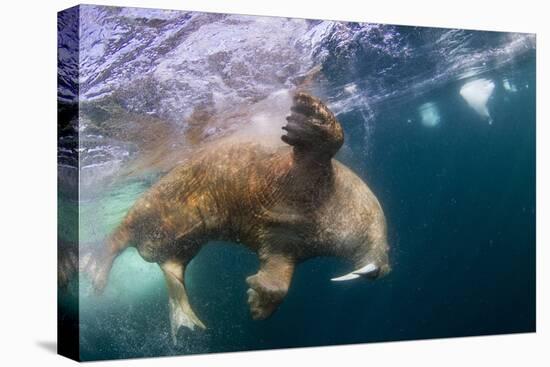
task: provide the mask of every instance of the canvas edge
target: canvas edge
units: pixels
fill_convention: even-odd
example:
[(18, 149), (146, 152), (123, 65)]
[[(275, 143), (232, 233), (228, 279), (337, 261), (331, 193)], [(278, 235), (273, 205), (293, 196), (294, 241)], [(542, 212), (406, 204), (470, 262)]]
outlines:
[[(57, 230), (58, 234), (57, 255), (58, 282), (57, 291), (57, 353), (72, 360), (80, 361), (79, 309), (78, 263), (79, 259), (79, 243), (78, 239), (79, 223), (79, 210), (78, 206), (79, 188), (79, 144), (78, 127), (79, 105), (79, 52), (80, 30), (80, 4), (57, 12), (57, 38), (58, 42), (57, 55), (57, 166), (58, 173), (57, 196)], [(71, 37), (74, 41), (69, 49), (61, 49), (60, 37)], [(62, 62), (63, 57), (68, 56), (75, 62)]]

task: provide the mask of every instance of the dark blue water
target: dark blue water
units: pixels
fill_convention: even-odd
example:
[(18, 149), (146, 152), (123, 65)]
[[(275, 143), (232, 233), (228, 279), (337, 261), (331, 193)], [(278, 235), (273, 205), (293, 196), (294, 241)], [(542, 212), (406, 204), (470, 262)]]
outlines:
[[(394, 270), (388, 280), (391, 291), (378, 283), (374, 297), (383, 299), (365, 323), (369, 340), (382, 340), (458, 336), (533, 331), (535, 327), (535, 90), (534, 60), (530, 59), (510, 70), (503, 70), (485, 76), (491, 78), (501, 78), (511, 73), (525, 89), (512, 96), (498, 86), (488, 104), (495, 121), (490, 125), (465, 104), (458, 94), (459, 84), (450, 84), (405, 104), (394, 106), (390, 104), (377, 122), (372, 138), (373, 146), (367, 159), (355, 167), (365, 169), (367, 180), (382, 202), (389, 219), (390, 235), (394, 245), (392, 255)], [(435, 101), (441, 109), (441, 123), (432, 129), (406, 122), (423, 101)], [(358, 332), (353, 340), (359, 341), (362, 334)]]
[[(468, 77), (463, 69), (448, 78), (449, 65), (433, 58), (436, 50), (429, 29), (388, 27), (388, 34), (393, 35), (392, 53), (374, 48), (384, 40), (384, 29), (356, 42), (362, 47), (342, 49), (339, 44), (325, 46), (332, 51), (323, 61), (323, 79), (315, 87), (318, 94), (337, 105), (341, 101), (340, 88), (356, 80), (355, 94), (364, 96), (351, 107), (338, 109), (338, 118), (345, 129), (346, 143), (337, 158), (357, 172), (378, 196), (388, 221), (392, 273), (374, 282), (331, 282), (329, 278), (348, 272), (349, 265), (338, 259), (313, 259), (299, 266), (285, 301), (272, 317), (264, 321), (253, 321), (248, 314), (245, 278), (257, 271), (258, 263), (255, 255), (244, 247), (229, 243), (209, 243), (187, 267), (187, 288), (193, 309), (209, 329), (202, 331), (180, 330), (176, 347), (170, 339), (168, 295), (158, 266), (143, 262), (132, 248), (116, 262), (105, 296), (92, 295), (84, 278), (80, 282), (80, 358), (87, 360), (217, 352), (528, 332), (535, 331), (535, 92), (536, 88), (534, 49), (506, 62), (471, 66), (477, 71)], [(110, 186), (102, 198), (81, 202), (81, 238), (89, 239), (110, 233), (138, 196), (150, 186), (151, 181), (133, 182)], [(487, 103), (490, 120), (469, 106), (459, 92), (465, 83), (474, 79), (491, 80), (495, 86)], [(458, 49), (462, 42), (480, 52), (505, 36), (491, 32), (475, 32), (454, 39), (445, 50)], [(436, 106), (437, 122), (430, 124), (423, 120), (420, 105)], [(59, 300), (69, 303), (77, 296), (61, 291)], [(405, 44), (412, 49), (409, 56), (400, 53)]]

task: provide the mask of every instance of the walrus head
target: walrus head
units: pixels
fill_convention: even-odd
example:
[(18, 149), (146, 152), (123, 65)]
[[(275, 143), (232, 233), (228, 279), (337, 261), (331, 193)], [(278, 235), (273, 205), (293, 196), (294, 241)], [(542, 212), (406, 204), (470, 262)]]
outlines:
[(329, 158), (333, 157), (343, 144), (344, 138), (342, 127), (334, 115), (323, 102), (305, 92), (297, 92), (294, 96), (290, 115), (286, 117), (288, 123), (282, 128), (288, 133), (280, 138), (285, 142), (294, 147), (297, 153)]

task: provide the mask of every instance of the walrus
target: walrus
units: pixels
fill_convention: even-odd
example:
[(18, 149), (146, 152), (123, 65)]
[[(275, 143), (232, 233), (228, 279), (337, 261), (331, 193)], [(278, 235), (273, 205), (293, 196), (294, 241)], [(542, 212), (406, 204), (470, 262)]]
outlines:
[(355, 270), (331, 280), (344, 281), (360, 278), (375, 279), (390, 272), (386, 223), (381, 205), (364, 181), (343, 164), (333, 158), (344, 142), (343, 129), (335, 116), (321, 100), (303, 91), (294, 93), (290, 110), (281, 140), (285, 143), (274, 146), (257, 141), (226, 139), (211, 144), (199, 150), (183, 163), (171, 170), (138, 199), (120, 224), (84, 263), (94, 288), (99, 292), (105, 287), (114, 259), (129, 246), (134, 246), (145, 261), (159, 263), (165, 277), (169, 295), (171, 331), (174, 342), (179, 328), (206, 328), (191, 308), (185, 287), (185, 268), (209, 240), (222, 240), (243, 244), (257, 253), (260, 263), (257, 273), (248, 277), (248, 302), (253, 319), (266, 319), (278, 308), (288, 291), (295, 267), (307, 259), (322, 256), (335, 256), (349, 260)]

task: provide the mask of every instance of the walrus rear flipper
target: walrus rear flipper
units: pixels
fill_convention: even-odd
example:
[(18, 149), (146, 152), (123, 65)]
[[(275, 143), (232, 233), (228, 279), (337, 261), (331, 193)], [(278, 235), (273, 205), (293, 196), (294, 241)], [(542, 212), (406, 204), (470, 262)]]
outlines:
[(112, 267), (116, 254), (112, 254), (106, 250), (103, 245), (90, 245), (84, 247), (81, 251), (80, 271), (85, 273), (91, 282), (94, 290), (98, 294), (103, 291), (107, 283), (108, 277)]
[(58, 286), (63, 289), (67, 288), (72, 279), (77, 277), (79, 270), (88, 275), (96, 292), (101, 292), (105, 286), (116, 254), (111, 254), (101, 245), (85, 245), (79, 248), (78, 244), (72, 244), (60, 241), (58, 245)]
[(343, 131), (340, 124), (334, 115), (322, 101), (305, 92), (297, 92), (293, 98), (293, 104), (291, 108), (291, 113), (286, 119), (288, 123), (282, 128), (288, 133), (280, 138), (285, 142), (294, 147), (298, 153), (326, 159), (332, 158), (343, 144), (344, 138)]
[(190, 305), (184, 284), (184, 268), (182, 264), (174, 261), (168, 261), (160, 265), (165, 277), (169, 294), (171, 333), (174, 345), (177, 345), (177, 333), (180, 327), (186, 327), (192, 330), (197, 326), (202, 329), (206, 329), (205, 325), (200, 320), (195, 314)]
[(70, 281), (76, 276), (78, 269), (78, 245), (65, 242), (60, 240), (58, 244), (58, 262), (57, 266), (58, 272), (58, 286), (63, 289), (66, 289)]
[(109, 274), (115, 260), (129, 245), (129, 244), (128, 215), (120, 226), (108, 237), (100, 243), (91, 244), (82, 246), (80, 250), (80, 265), (79, 270), (85, 273), (90, 280), (96, 293), (101, 293), (107, 284)]

